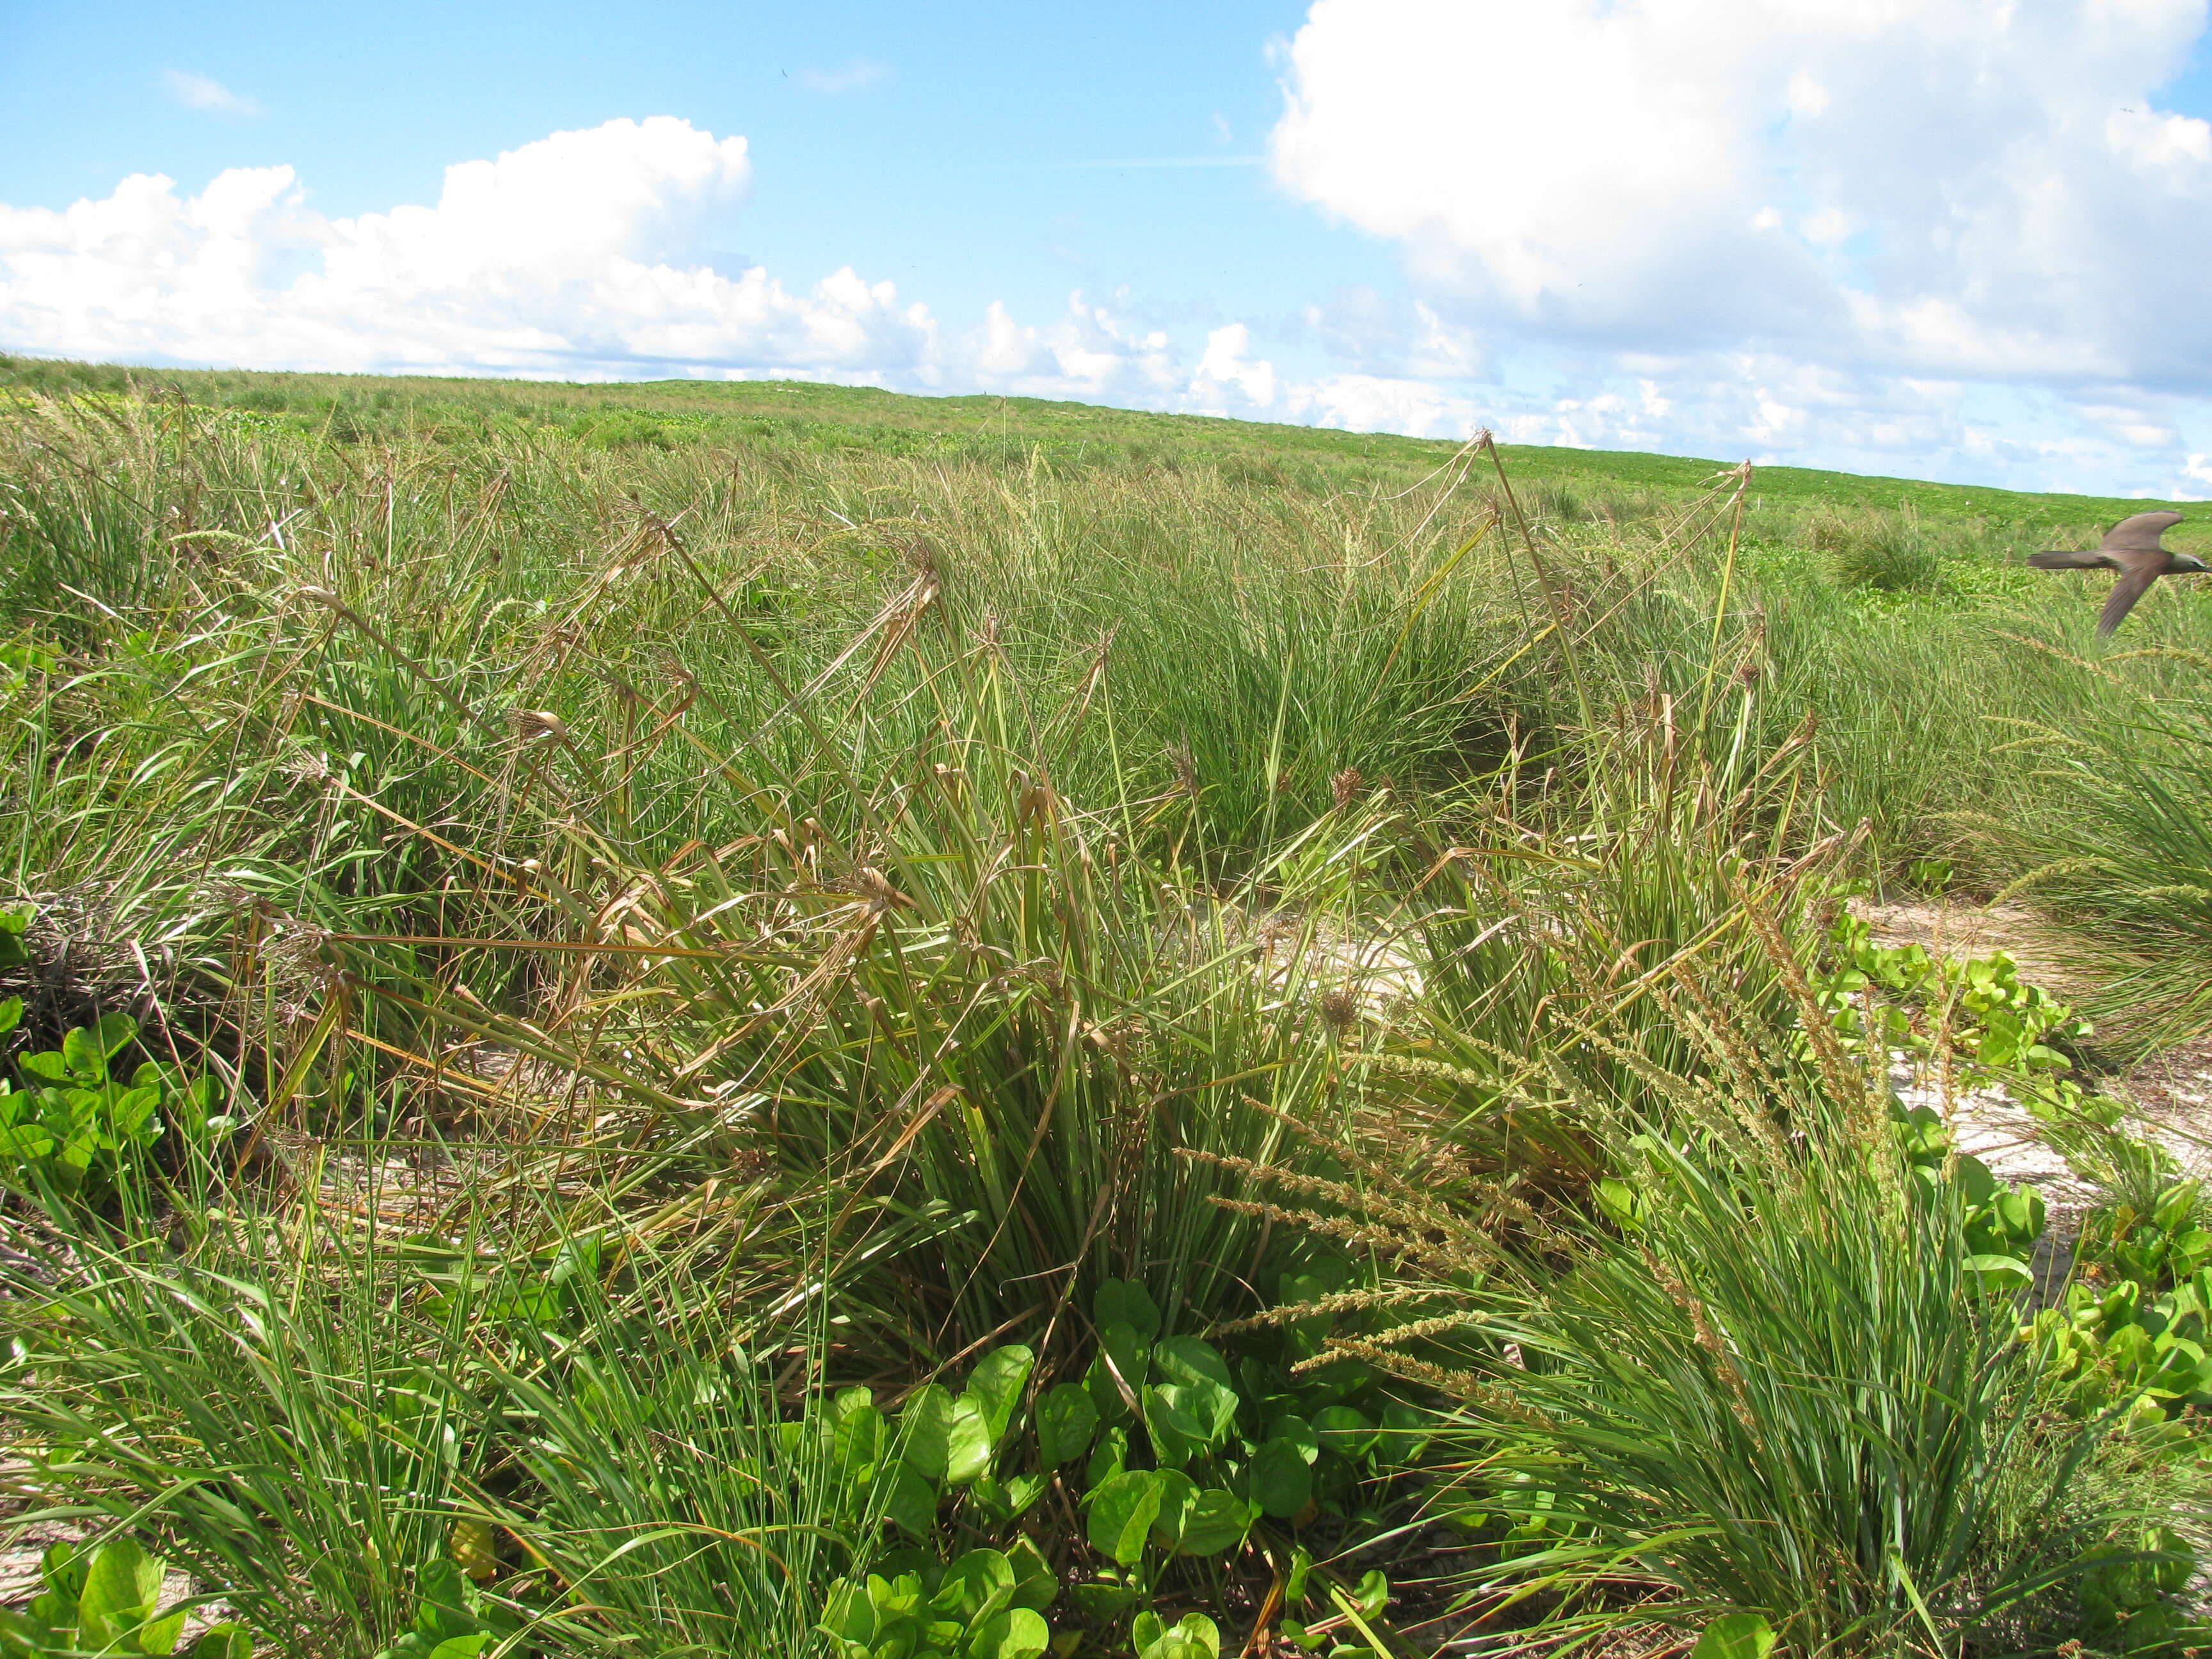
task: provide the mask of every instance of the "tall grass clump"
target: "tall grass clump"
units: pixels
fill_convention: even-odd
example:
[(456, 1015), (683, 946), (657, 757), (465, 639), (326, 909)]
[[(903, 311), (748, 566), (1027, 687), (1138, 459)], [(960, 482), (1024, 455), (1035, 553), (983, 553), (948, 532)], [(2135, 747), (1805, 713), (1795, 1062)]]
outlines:
[(1816, 523), (1812, 533), (1813, 546), (1823, 558), (1832, 580), (1844, 587), (1863, 587), (1889, 593), (1934, 592), (1940, 584), (1941, 565), (1937, 552), (1911, 519), (1836, 519)]
[(755, 1192), (592, 1218), (600, 1196), (538, 1158), (500, 1164), (483, 1157), (439, 1205), (373, 1156), (325, 1160), (303, 1201), (287, 1203), (240, 1183), (221, 1195), (132, 1191), (107, 1218), (61, 1205), (0, 1264), (0, 1297), (16, 1348), (0, 1384), (0, 1410), (30, 1455), (31, 1520), (142, 1531), (282, 1651), (362, 1658), (394, 1650), (441, 1601), (520, 1651), (568, 1654), (618, 1652), (643, 1639), (666, 1651), (779, 1654), (805, 1650), (835, 1577), (866, 1569), (880, 1533), (882, 1492), (838, 1448), (826, 1367), (829, 1296), (759, 1295), (728, 1249), (732, 1199), (747, 1216), (737, 1233), (781, 1234), (787, 1221)]
[(2013, 722), (2014, 748), (2033, 765), (2045, 790), (2030, 810), (2008, 821), (1980, 823), (1980, 832), (2027, 866), (2015, 888), (2094, 922), (2071, 950), (2093, 987), (2085, 1000), (2111, 1041), (2136, 1051), (2193, 1035), (2212, 1019), (2212, 711), (2197, 689), (2206, 658), (2196, 652), (2157, 645), (2094, 663), (2037, 641), (2051, 661), (2050, 678)]
[(3, 1288), (17, 1352), (0, 1393), (0, 1410), (32, 1449), (33, 1482), (53, 1516), (118, 1527), (149, 1522), (179, 1565), (222, 1591), (255, 1627), (305, 1650), (372, 1654), (398, 1638), (413, 1615), (412, 1572), (442, 1557), (465, 1483), (486, 1467), (480, 1402), (454, 1384), (469, 1372), (467, 1321), (425, 1316), (398, 1297), (398, 1266), (390, 1253), (343, 1247), (326, 1233), (303, 1252), (279, 1218), (241, 1218), (240, 1247), (218, 1261), (177, 1262), (158, 1249), (105, 1244), (97, 1233), (49, 1235), (52, 1252), (8, 1259)]
[(1797, 1147), (1734, 1138), (1682, 1151), (1652, 1134), (1611, 1197), (1616, 1224), (1589, 1233), (1582, 1259), (1559, 1278), (1533, 1284), (1528, 1313), (1488, 1324), (1486, 1334), (1516, 1345), (1522, 1370), (1469, 1396), (1470, 1449), (1485, 1500), (1541, 1528), (1549, 1549), (1501, 1562), (1474, 1593), (1511, 1595), (1533, 1577), (1559, 1586), (1626, 1574), (1667, 1591), (1664, 1618), (1697, 1622), (1735, 1609), (1759, 1612), (1792, 1650), (1834, 1654), (1950, 1650), (1961, 1636), (1999, 1631), (2038, 1596), (2059, 1606), (2087, 1548), (2106, 1543), (2126, 1516), (2084, 1510), (2073, 1484), (2107, 1429), (2051, 1423), (2039, 1396), (2038, 1349), (2019, 1340), (2013, 1307), (1978, 1291), (1952, 1195), (1915, 1182), (1878, 1130), (1817, 1122)]
[[(1271, 1275), (1266, 1232), (1207, 1203), (1218, 1179), (1172, 1155), (1179, 1146), (1270, 1158), (1319, 1097), (1334, 1061), (1316, 935), (1340, 915), (1359, 851), (1386, 823), (1354, 809), (1283, 850), (1256, 881), (1217, 890), (1148, 851), (1139, 815), (1193, 810), (1184, 795), (1085, 811), (1060, 794), (1016, 727), (999, 651), (984, 641), (926, 667), (934, 737), (907, 750), (875, 744), (866, 793), (823, 800), (853, 757), (825, 752), (811, 770), (753, 776), (741, 836), (660, 870), (599, 858), (624, 902), (618, 919), (575, 903), (543, 863), (528, 878), (561, 903), (582, 945), (616, 942), (605, 966), (536, 974), (501, 962), (552, 961), (526, 939), (482, 942), (472, 978), (535, 988), (504, 1007), (465, 1006), (368, 939), (342, 947), (365, 963), (364, 981), (407, 987), (409, 1002), (657, 1113), (657, 1146), (719, 1147), (808, 1176), (829, 1171), (843, 1194), (820, 1249), (858, 1255), (890, 1217), (907, 1216), (936, 1235), (926, 1260), (888, 1259), (848, 1311), (913, 1361), (1010, 1334), (1072, 1340), (1097, 1287), (1109, 1278), (1145, 1284), (1174, 1328), (1237, 1311)], [(569, 823), (605, 854), (614, 844)]]
[[(1673, 954), (1666, 975), (1691, 1064), (1652, 1057), (1648, 1028), (1595, 1002), (1579, 1003), (1579, 1041), (1612, 1062), (1601, 1070), (1570, 1060), (1565, 1042), (1522, 1064), (1463, 1073), (1497, 1117), (1513, 1113), (1574, 1125), (1598, 1171), (1577, 1208), (1538, 1213), (1507, 1205), (1445, 1219), (1427, 1188), (1398, 1175), (1446, 1158), (1362, 1157), (1376, 1185), (1334, 1216), (1307, 1211), (1309, 1224), (1397, 1237), (1396, 1326), (1328, 1345), (1340, 1361), (1381, 1366), (1455, 1399), (1461, 1466), (1434, 1505), (1483, 1540), (1462, 1580), (1462, 1609), (1481, 1629), (1515, 1626), (1534, 1600), (1553, 1640), (1656, 1625), (1694, 1632), (1725, 1614), (1758, 1615), (1788, 1651), (1832, 1655), (2008, 1651), (2029, 1632), (2065, 1630), (2084, 1577), (2152, 1523), (2203, 1524), (2178, 1464), (2109, 1419), (2081, 1420), (2057, 1409), (2041, 1344), (2024, 1336), (2014, 1292), (1988, 1289), (1950, 1164), (1914, 1166), (1883, 1086), (1841, 1049), (1809, 1000), (1794, 1040), (1689, 949)], [(1790, 902), (1749, 900), (1745, 916), (1790, 1000), (1808, 979), (1771, 915)], [(1466, 1032), (1462, 1051), (1509, 1060), (1515, 1051)], [(1524, 1202), (1544, 1188), (1533, 1164), (1521, 1171)]]

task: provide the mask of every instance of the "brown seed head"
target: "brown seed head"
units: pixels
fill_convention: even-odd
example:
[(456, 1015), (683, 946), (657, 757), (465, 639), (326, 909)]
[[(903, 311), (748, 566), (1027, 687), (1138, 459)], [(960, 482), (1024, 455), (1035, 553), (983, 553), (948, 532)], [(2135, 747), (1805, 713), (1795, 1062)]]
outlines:
[(911, 906), (911, 901), (898, 892), (884, 875), (871, 866), (861, 866), (857, 872), (857, 884), (866, 898), (871, 913), (878, 915), (896, 906)]
[(1352, 1027), (1360, 1014), (1360, 1000), (1356, 993), (1347, 987), (1340, 986), (1330, 988), (1321, 996), (1318, 1005), (1320, 1014), (1327, 1025), (1340, 1035)]
[(1166, 751), (1168, 761), (1177, 776), (1174, 793), (1194, 797), (1198, 793), (1197, 775), (1194, 759), (1188, 744), (1178, 744)]

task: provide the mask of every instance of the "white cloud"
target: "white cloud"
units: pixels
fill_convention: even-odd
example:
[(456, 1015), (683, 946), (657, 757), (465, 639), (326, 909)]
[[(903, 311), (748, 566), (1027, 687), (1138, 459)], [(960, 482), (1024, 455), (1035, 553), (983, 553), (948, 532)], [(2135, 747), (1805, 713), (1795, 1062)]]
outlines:
[[(949, 325), (923, 304), (847, 266), (810, 283), (715, 258), (735, 244), (753, 170), (746, 143), (659, 117), (553, 135), (495, 157), (449, 167), (436, 202), (339, 218), (324, 217), (290, 167), (230, 169), (190, 194), (165, 177), (142, 173), (62, 211), (0, 205), (0, 348), (109, 361), (277, 368), (495, 374), (574, 379), (784, 376), (842, 380), (924, 392), (985, 391), (1456, 438), (1488, 425), (1512, 440), (1780, 459), (1911, 476), (1967, 477), (2030, 487), (2195, 494), (2212, 440), (2212, 414), (2185, 386), (2088, 372), (2063, 388), (1960, 371), (1943, 351), (1905, 361), (1815, 350), (1804, 331), (1723, 340), (1640, 325), (1629, 301), (1665, 287), (1625, 248), (1610, 295), (1579, 301), (1549, 277), (1528, 291), (1528, 317), (1505, 288), (1470, 289), (1487, 230), (1469, 218), (1468, 252), (1443, 241), (1411, 296), (1344, 289), (1269, 331), (1260, 319), (1218, 319), (1202, 341), (1172, 338), (1129, 296), (1073, 295), (1059, 316), (1030, 322), (994, 303), (973, 326)], [(1885, 325), (1992, 346), (1978, 295), (1912, 294), (1911, 305), (1835, 283), (1826, 314), (1850, 325), (1863, 304)], [(1818, 276), (1826, 269), (1785, 226), (1831, 210), (1847, 215), (1836, 258), (1869, 260), (1858, 225), (1888, 223), (1863, 201), (1807, 198), (1765, 230), (1717, 210), (1708, 217), (1741, 241), (1765, 240)], [(2197, 167), (2186, 134), (2148, 129), (2146, 167)], [(1527, 267), (1594, 274), (1544, 246)], [(1831, 114), (1847, 102), (1833, 64), (1821, 70)], [(1529, 199), (1522, 225), (1549, 225), (1549, 208)], [(1778, 97), (1818, 102), (1785, 76)], [(1430, 234), (1409, 218), (1408, 248)], [(1687, 242), (1667, 258), (1703, 257)]]
[(801, 71), (798, 80), (805, 89), (833, 95), (869, 89), (890, 79), (892, 71), (885, 64), (865, 59), (854, 59), (833, 70), (811, 67)]
[[(2212, 264), (2212, 125), (2157, 107), (2156, 90), (2183, 69), (2206, 23), (2206, 0), (1317, 0), (1280, 61), (1286, 101), (1270, 143), (1278, 182), (1334, 216), (1398, 246), (1414, 297), (1504, 362), (1573, 372), (1571, 396), (1508, 380), (1496, 402), (1547, 404), (1564, 428), (1645, 429), (1606, 402), (1640, 378), (1677, 404), (1661, 443), (1782, 447), (1811, 456), (1890, 454), (1890, 470), (1919, 471), (1916, 443), (1994, 467), (2010, 451), (1974, 440), (1972, 386), (2010, 386), (2095, 455), (2179, 443), (2172, 406), (2115, 419), (2110, 409), (2212, 395), (2212, 320), (2198, 274)], [(2002, 465), (2072, 465), (2048, 449)], [(2162, 476), (2184, 477), (2178, 450)]]
[(2212, 390), (2212, 312), (2186, 301), (2212, 248), (2212, 127), (2154, 107), (2154, 89), (2181, 68), (2205, 21), (2202, 0), (1318, 0), (1291, 48), (1286, 108), (1272, 139), (1277, 175), (1300, 195), (1402, 246), (1419, 284), (1520, 327), (1584, 343), (1693, 349), (1766, 342), (1814, 356), (1980, 376), (2115, 378), (2170, 371), (2179, 357)]
[(977, 389), (1176, 407), (1190, 392), (1164, 333), (1131, 325), (1117, 309), (1073, 295), (1063, 316), (1044, 326), (1022, 325), (996, 305), (974, 331), (949, 331), (924, 307), (846, 267), (806, 289), (793, 289), (759, 266), (729, 273), (714, 269), (708, 250), (726, 246), (752, 177), (746, 144), (663, 117), (553, 135), (496, 157), (448, 167), (438, 203), (325, 220), (289, 167), (226, 170), (193, 197), (158, 174), (126, 178), (110, 196), (58, 211), (0, 206), (0, 344), (46, 354), (108, 360), (363, 371), (409, 369), (589, 378), (677, 374), (829, 377), (922, 391)]
[(757, 268), (726, 276), (708, 267), (701, 250), (745, 198), (751, 174), (744, 138), (720, 139), (668, 117), (554, 135), (497, 157), (449, 167), (439, 203), (329, 221), (314, 213), (289, 167), (228, 170), (188, 198), (163, 176), (134, 175), (103, 201), (81, 201), (64, 212), (0, 207), (0, 336), (18, 347), (91, 357), (340, 369), (429, 368), (568, 374), (762, 366), (811, 372), (895, 364), (920, 354), (933, 328), (924, 311), (845, 270), (796, 295)]
[(164, 69), (160, 82), (179, 103), (192, 110), (240, 116), (259, 116), (264, 112), (258, 102), (240, 96), (210, 77), (173, 69)]
[[(1246, 324), (1237, 323), (1212, 330), (1192, 386), (1200, 400), (1265, 410), (1275, 402), (1276, 374), (1271, 362), (1249, 360), (1249, 331)], [(1226, 406), (1214, 412), (1231, 412)]]

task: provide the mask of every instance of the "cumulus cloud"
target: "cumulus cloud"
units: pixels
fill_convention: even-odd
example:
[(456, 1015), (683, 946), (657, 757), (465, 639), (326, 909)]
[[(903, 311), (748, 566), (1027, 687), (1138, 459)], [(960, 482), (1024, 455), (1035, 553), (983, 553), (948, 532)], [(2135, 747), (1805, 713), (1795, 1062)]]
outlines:
[(438, 202), (343, 219), (320, 216), (290, 167), (228, 169), (193, 196), (159, 174), (129, 177), (110, 196), (58, 210), (0, 206), (0, 343), (46, 354), (145, 362), (215, 363), (254, 368), (498, 373), (587, 379), (661, 374), (788, 375), (860, 381), (916, 391), (984, 390), (1176, 407), (1194, 395), (1164, 332), (1136, 327), (1117, 308), (1073, 295), (1064, 314), (1042, 325), (1022, 323), (995, 304), (975, 328), (949, 330), (925, 307), (846, 267), (805, 288), (791, 288), (763, 268), (718, 270), (708, 250), (726, 246), (752, 180), (747, 146), (670, 117), (556, 134), (496, 157), (449, 167)]
[[(2038, 486), (2200, 494), (2212, 422), (2184, 352), (2159, 376), (2130, 374), (2128, 317), (2073, 347), (2096, 368), (2065, 379), (2032, 281), (1965, 285), (1889, 277), (1874, 206), (1804, 172), (1785, 193), (1699, 178), (1685, 186), (1730, 252), (1717, 262), (1695, 235), (1667, 240), (1668, 216), (1620, 192), (1620, 205), (1663, 244), (1649, 252), (1631, 237), (1604, 258), (1553, 198), (1604, 170), (1575, 150), (1539, 191), (1515, 183), (1502, 198), (1411, 142), (1403, 161), (1431, 173), (1430, 192), (1406, 189), (1343, 124), (1341, 63), (1314, 44), (1340, 2), (1324, 0), (1296, 47), (1291, 107), (1275, 138), (1275, 163), (1318, 201), (1395, 238), (1407, 249), (1410, 294), (1344, 288), (1283, 319), (1218, 319), (1202, 340), (1176, 341), (1127, 295), (1073, 295), (1059, 316), (1025, 320), (999, 303), (961, 325), (848, 266), (806, 282), (717, 255), (738, 244), (753, 169), (746, 143), (665, 117), (610, 122), (449, 167), (435, 202), (328, 218), (289, 166), (228, 169), (194, 193), (150, 173), (60, 210), (0, 205), (0, 349), (133, 362), (608, 379), (680, 375), (819, 378), (927, 392), (988, 391), (1457, 439), (1486, 425), (1515, 440), (1770, 459)], [(1849, 102), (1844, 76), (1832, 64), (1767, 74), (1787, 109), (1828, 121)], [(1980, 258), (1968, 214), (1899, 267), (1909, 274)], [(2196, 179), (2185, 123), (2154, 156), (2159, 178)], [(2010, 330), (2030, 368), (1987, 369), (1992, 331)], [(2138, 35), (2150, 0), (2096, 0)], [(1663, 0), (1619, 0), (1591, 28)], [(1732, 294), (1758, 325), (1723, 326)], [(2175, 329), (2212, 326), (2174, 301)], [(1374, 0), (1378, 14), (1415, 13), (1413, 0)], [(1707, 311), (1674, 315), (1682, 283)], [(1753, 270), (1759, 238), (1779, 252)]]
[(172, 68), (162, 70), (160, 82), (176, 100), (189, 109), (239, 116), (258, 116), (265, 112), (258, 102), (234, 94), (221, 83), (207, 76)]
[(2212, 126), (2154, 107), (2154, 89), (2180, 70), (2205, 21), (2203, 0), (1319, 0), (1290, 49), (1287, 106), (1272, 139), (1277, 176), (1297, 193), (1403, 247), (1419, 281), (1486, 312), (1564, 338), (1651, 349), (1771, 344), (1947, 374), (2124, 378), (2185, 372), (2212, 386), (2212, 313), (2185, 301), (2212, 243)]
[(1960, 428), (1972, 385), (2047, 388), (2082, 406), (2067, 418), (2123, 449), (2172, 446), (2170, 411), (2114, 422), (2102, 410), (2212, 393), (2212, 321), (2197, 274), (2212, 258), (2212, 125), (2158, 106), (2157, 90), (2184, 68), (2207, 19), (2199, 0), (1318, 0), (1284, 55), (1285, 106), (1269, 146), (1275, 178), (1299, 198), (1399, 246), (1413, 293), (1439, 317), (1477, 332), (1494, 352), (1540, 345), (1613, 398), (1643, 379), (1681, 387), (1675, 422), (1736, 405), (1721, 428), (1759, 442), (1854, 449)]
[(0, 338), (60, 355), (273, 368), (490, 369), (546, 374), (609, 374), (651, 368), (769, 367), (823, 371), (855, 364), (890, 367), (920, 353), (932, 328), (926, 313), (845, 270), (798, 294), (757, 268), (725, 276), (708, 265), (702, 251), (747, 196), (751, 170), (744, 138), (720, 139), (668, 117), (557, 134), (498, 156), (449, 167), (438, 203), (336, 220), (319, 216), (290, 167), (230, 169), (190, 198), (161, 175), (133, 175), (107, 198), (58, 211), (0, 207)]

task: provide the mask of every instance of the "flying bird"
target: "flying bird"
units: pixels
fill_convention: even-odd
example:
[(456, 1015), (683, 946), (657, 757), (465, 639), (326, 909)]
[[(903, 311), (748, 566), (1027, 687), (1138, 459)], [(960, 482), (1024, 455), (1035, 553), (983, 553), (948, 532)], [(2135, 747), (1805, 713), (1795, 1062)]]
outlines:
[(2182, 521), (2183, 514), (2165, 509), (2136, 514), (2112, 526), (2096, 550), (2080, 551), (2043, 551), (2027, 556), (2027, 564), (2042, 569), (2110, 568), (2120, 573), (2100, 613), (2096, 630), (2100, 638), (2109, 635), (2160, 574), (2205, 572), (2212, 568), (2197, 556), (2166, 550), (2160, 543), (2162, 533)]

